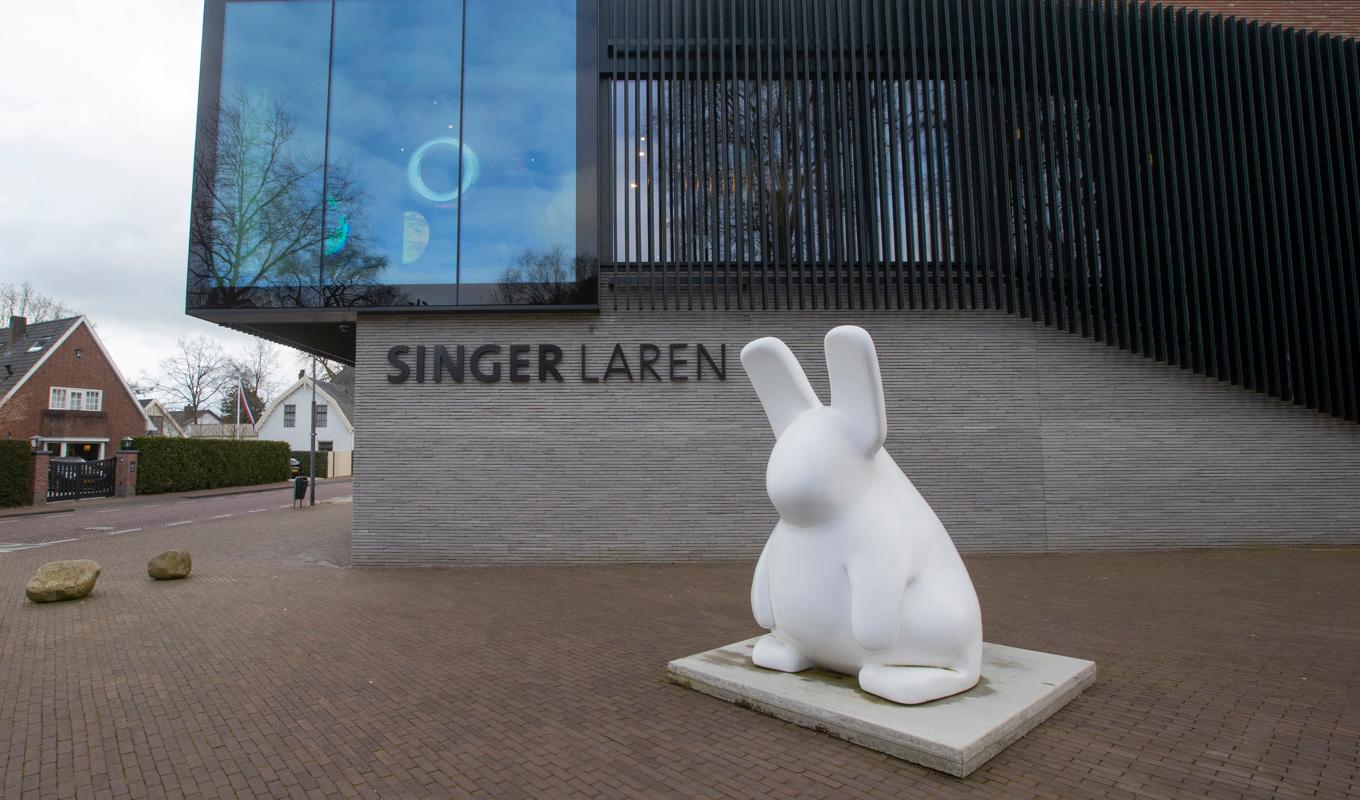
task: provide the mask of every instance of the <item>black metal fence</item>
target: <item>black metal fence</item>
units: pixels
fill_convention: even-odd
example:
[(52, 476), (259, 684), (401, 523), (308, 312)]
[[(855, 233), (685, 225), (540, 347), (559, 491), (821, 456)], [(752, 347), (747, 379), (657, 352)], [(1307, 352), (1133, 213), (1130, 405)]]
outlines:
[(1056, 0), (600, 0), (601, 178), (605, 276), (617, 307), (653, 309), (1000, 309), (1355, 421), (1360, 353), (1360, 151), (1360, 43), (1346, 39), (1141, 2)]
[(47, 500), (54, 501), (113, 496), (115, 487), (116, 459), (109, 459), (86, 461), (53, 461), (49, 463)]

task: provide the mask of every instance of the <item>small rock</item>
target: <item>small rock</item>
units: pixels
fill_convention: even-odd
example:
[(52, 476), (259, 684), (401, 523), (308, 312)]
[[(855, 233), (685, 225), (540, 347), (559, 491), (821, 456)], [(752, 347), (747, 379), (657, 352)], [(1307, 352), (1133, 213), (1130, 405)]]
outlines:
[(26, 585), (26, 594), (28, 599), (36, 603), (56, 602), (81, 598), (89, 594), (92, 590), (101, 572), (100, 566), (95, 561), (82, 559), (50, 562), (42, 565)]
[(187, 577), (190, 573), (192, 565), (190, 552), (181, 550), (169, 550), (155, 556), (149, 560), (147, 569), (149, 577), (159, 580), (181, 579)]

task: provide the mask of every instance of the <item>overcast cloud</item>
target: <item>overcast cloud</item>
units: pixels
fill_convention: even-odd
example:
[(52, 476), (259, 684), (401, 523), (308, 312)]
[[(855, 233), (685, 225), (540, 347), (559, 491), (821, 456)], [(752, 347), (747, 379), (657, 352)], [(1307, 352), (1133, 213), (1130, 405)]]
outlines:
[(202, 10), (202, 0), (137, 0), (133, 2), (0, 0), (5, 22), (0, 27), (0, 197), (0, 283), (30, 281), (36, 289), (89, 316), (127, 378), (156, 373), (156, 365), (177, 337), (207, 335), (236, 352), (251, 338), (184, 315), (187, 238)]

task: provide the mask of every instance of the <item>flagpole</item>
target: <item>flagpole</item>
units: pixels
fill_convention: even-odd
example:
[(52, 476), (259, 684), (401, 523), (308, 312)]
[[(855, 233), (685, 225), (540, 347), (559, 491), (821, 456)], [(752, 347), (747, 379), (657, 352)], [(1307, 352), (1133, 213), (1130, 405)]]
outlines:
[(241, 403), (241, 399), (243, 392), (242, 383), (238, 376), (238, 390), (236, 394), (236, 408), (234, 434), (234, 438), (239, 439), (240, 427)]

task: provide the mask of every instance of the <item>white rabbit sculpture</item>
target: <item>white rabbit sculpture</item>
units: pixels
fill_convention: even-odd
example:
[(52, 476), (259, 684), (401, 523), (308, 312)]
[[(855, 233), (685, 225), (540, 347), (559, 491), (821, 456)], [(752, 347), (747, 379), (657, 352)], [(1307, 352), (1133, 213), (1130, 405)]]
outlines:
[(918, 704), (966, 691), (979, 682), (982, 644), (981, 612), (971, 579), (946, 530), (931, 508), (883, 447), (886, 433), (886, 413), (879, 366), (872, 338), (860, 327), (840, 326), (825, 336), (825, 356), (831, 383), (831, 406), (822, 406), (793, 353), (781, 340), (768, 336), (745, 345), (740, 356), (777, 437), (766, 472), (767, 492), (780, 517), (757, 563), (750, 599), (757, 624), (772, 631), (757, 641), (752, 658), (757, 666), (791, 673), (817, 667), (857, 676), (862, 690), (901, 704)]

